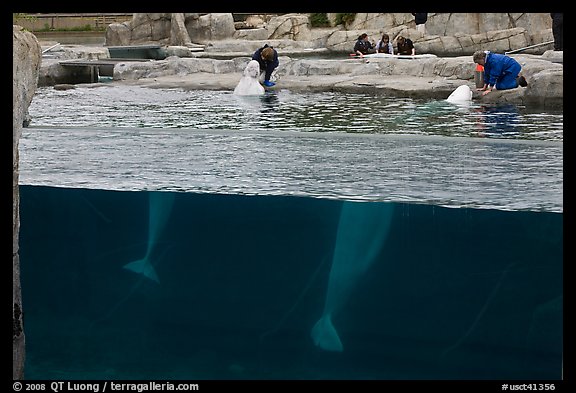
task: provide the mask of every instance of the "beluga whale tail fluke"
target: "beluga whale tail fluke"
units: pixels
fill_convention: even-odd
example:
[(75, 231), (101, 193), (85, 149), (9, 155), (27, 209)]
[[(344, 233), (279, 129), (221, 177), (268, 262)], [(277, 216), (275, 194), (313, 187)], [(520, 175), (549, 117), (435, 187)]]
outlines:
[(343, 346), (338, 334), (331, 320), (331, 315), (328, 314), (321, 317), (316, 323), (312, 329), (311, 334), (314, 344), (324, 350), (328, 351), (343, 352)]
[(138, 260), (125, 264), (123, 267), (128, 270), (141, 274), (150, 279), (158, 283), (160, 283), (157, 273), (153, 266), (150, 262), (149, 258), (146, 258)]
[(389, 233), (394, 213), (392, 203), (360, 202), (344, 201), (341, 208), (335, 243), (324, 306), (322, 314), (311, 330), (311, 336), (314, 344), (323, 350), (341, 352), (343, 351), (343, 345), (332, 320), (332, 316), (342, 310), (352, 295), (359, 282), (373, 263), (378, 260)]
[(148, 195), (149, 199), (148, 226), (148, 240), (146, 253), (144, 258), (127, 263), (122, 267), (126, 269), (142, 275), (158, 283), (161, 283), (155, 269), (151, 262), (152, 258), (160, 237), (169, 218), (172, 210), (176, 194), (169, 192), (150, 191)]

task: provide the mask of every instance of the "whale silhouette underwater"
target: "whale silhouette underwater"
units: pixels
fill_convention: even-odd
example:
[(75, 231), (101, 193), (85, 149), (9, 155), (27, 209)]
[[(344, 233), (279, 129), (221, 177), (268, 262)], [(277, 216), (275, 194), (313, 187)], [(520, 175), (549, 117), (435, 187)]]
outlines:
[(326, 351), (342, 352), (344, 348), (338, 333), (332, 321), (332, 317), (337, 313), (342, 310), (353, 293), (359, 282), (371, 265), (378, 259), (390, 231), (391, 224), (393, 219), (394, 207), (393, 203), (377, 203), (344, 201), (341, 209), (334, 250), (323, 312), (320, 318), (311, 329), (311, 336), (315, 345)]
[(148, 222), (148, 237), (146, 255), (141, 259), (130, 262), (122, 266), (126, 269), (142, 275), (155, 282), (160, 283), (156, 270), (152, 263), (152, 257), (172, 211), (175, 199), (175, 194), (170, 192), (165, 192), (155, 191), (148, 194), (149, 201)]
[(154, 266), (160, 258), (158, 252), (160, 241), (164, 233), (165, 228), (171, 216), (176, 196), (175, 192), (152, 191), (148, 191), (148, 230), (145, 255), (140, 259), (134, 260), (123, 265), (122, 268), (137, 274), (139, 278), (132, 286), (128, 287), (126, 294), (111, 307), (108, 310), (104, 315), (92, 321), (91, 327), (95, 327), (99, 323), (108, 319), (124, 305), (145, 282), (152, 282), (159, 285), (160, 279)]
[[(343, 309), (362, 278), (373, 263), (379, 259), (393, 220), (394, 203), (379, 203), (344, 201), (341, 208), (330, 273), (327, 287), (323, 312), (311, 330), (311, 334), (314, 344), (323, 350), (343, 352), (343, 345), (332, 321), (332, 317)], [(149, 192), (148, 237), (146, 252), (143, 258), (124, 264), (124, 268), (140, 275), (145, 279), (160, 284), (160, 280), (153, 264), (156, 249), (172, 212), (176, 194), (168, 192)], [(107, 318), (132, 294), (132, 290), (104, 317), (99, 320)]]

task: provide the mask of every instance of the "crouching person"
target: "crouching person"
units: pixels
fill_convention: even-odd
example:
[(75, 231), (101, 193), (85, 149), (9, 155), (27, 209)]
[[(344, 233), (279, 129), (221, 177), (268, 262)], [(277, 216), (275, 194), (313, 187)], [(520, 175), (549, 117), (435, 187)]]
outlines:
[(277, 51), (272, 47), (267, 44), (266, 43), (263, 47), (256, 50), (251, 59), (258, 61), (260, 68), (260, 75), (264, 74), (264, 86), (270, 87), (276, 85), (270, 79), (274, 70), (278, 67), (279, 63)]
[(484, 86), (476, 90), (483, 91), (482, 95), (485, 95), (494, 89), (503, 90), (517, 88), (518, 86), (527, 87), (526, 79), (520, 74), (521, 66), (516, 60), (508, 56), (487, 51), (476, 51), (473, 55), (473, 61), (477, 64), (484, 66)]

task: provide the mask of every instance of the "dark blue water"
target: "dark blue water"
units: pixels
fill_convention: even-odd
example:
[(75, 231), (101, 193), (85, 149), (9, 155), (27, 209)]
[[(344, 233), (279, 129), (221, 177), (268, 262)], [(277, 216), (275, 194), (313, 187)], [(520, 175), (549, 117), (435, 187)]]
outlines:
[[(219, 195), (214, 193), (125, 191), (21, 185), (20, 260), (27, 353), (25, 375), (27, 379), (448, 379), (560, 379), (562, 374), (563, 213), (442, 207), (431, 204), (388, 202), (359, 202), (298, 196), (262, 195)], [(338, 252), (363, 252), (353, 248), (352, 236), (375, 252), (365, 272), (355, 275), (358, 260), (342, 265), (354, 286), (331, 318), (343, 344), (343, 352), (325, 351), (314, 344), (310, 332), (324, 309), (333, 260)], [(129, 262), (143, 258), (152, 237), (157, 236), (150, 258), (159, 282), (123, 267)], [(341, 220), (342, 211), (352, 212)]]

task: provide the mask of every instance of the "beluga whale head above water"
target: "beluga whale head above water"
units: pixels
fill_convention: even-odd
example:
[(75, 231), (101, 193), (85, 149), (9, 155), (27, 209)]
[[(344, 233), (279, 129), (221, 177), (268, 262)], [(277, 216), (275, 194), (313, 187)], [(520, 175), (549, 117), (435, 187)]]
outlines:
[(461, 85), (452, 92), (446, 100), (451, 103), (462, 104), (471, 103), (473, 93), (468, 85)]
[(236, 87), (235, 86), (234, 93), (236, 95), (263, 95), (265, 91), (264, 87), (260, 83), (258, 79), (260, 72), (260, 66), (257, 60), (251, 60), (247, 65), (243, 72), (243, 75)]

